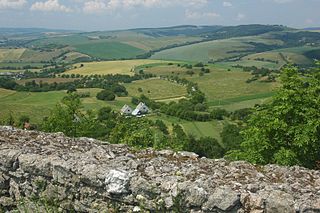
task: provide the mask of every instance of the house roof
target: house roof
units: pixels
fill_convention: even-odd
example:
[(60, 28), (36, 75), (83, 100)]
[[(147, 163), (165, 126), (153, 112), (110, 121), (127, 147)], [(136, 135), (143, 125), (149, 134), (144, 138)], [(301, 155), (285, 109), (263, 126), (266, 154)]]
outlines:
[(130, 106), (126, 105), (124, 105), (121, 110), (122, 113), (131, 113), (132, 112), (132, 108)]
[(149, 108), (146, 106), (148, 105), (146, 105), (142, 102), (140, 102), (138, 106), (135, 108), (144, 113), (149, 111)]

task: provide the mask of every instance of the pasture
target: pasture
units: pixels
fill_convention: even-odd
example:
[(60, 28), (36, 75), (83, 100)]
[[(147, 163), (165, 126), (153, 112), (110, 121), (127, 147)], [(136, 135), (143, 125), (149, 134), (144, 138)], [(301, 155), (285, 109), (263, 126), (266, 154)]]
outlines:
[(156, 115), (152, 115), (148, 116), (149, 119), (154, 120), (160, 119), (161, 120), (169, 127), (169, 131), (173, 124), (177, 124), (181, 125), (185, 132), (194, 136), (197, 138), (204, 137), (212, 137), (218, 139), (219, 143), (221, 141), (220, 136), (220, 132), (222, 131), (223, 127), (225, 121), (218, 121), (214, 120), (214, 121), (205, 122), (189, 121), (183, 120), (170, 116), (162, 114), (158, 114)]
[[(72, 74), (89, 75), (93, 75), (97, 74), (98, 75), (117, 74), (121, 74), (134, 75), (134, 71), (136, 67), (146, 64), (163, 63), (167, 63), (170, 61), (152, 60), (147, 59), (144, 59), (140, 60), (131, 60), (113, 61), (93, 62), (87, 63), (81, 63), (74, 65), (76, 68), (65, 72), (65, 74)], [(79, 67), (82, 65), (80, 64), (83, 64), (83, 67)]]
[[(196, 73), (191, 76), (186, 73), (188, 69), (179, 67), (175, 65), (165, 65), (147, 68), (143, 69), (146, 73), (150, 73), (158, 75), (171, 76), (175, 76), (176, 74), (180, 78), (185, 78), (189, 80), (198, 84), (201, 91), (205, 93), (208, 101), (210, 105), (214, 105), (217, 103), (223, 103), (223, 100), (226, 100), (226, 104), (230, 104), (236, 102), (250, 100), (255, 99), (266, 98), (262, 95), (267, 95), (273, 92), (279, 85), (279, 83), (267, 83), (256, 81), (249, 83), (245, 81), (253, 76), (248, 72), (244, 72), (239, 69), (231, 67), (231, 64), (223, 63), (218, 64), (210, 65), (206, 68), (210, 68), (210, 73), (205, 74), (202, 76), (199, 75), (200, 71), (199, 68), (195, 68), (191, 69)], [(234, 100), (233, 99), (241, 98), (238, 100)], [(231, 70), (227, 72), (227, 68)], [(230, 103), (229, 99), (233, 100)]]
[[(15, 118), (17, 118), (22, 115), (26, 115), (30, 117), (32, 123), (40, 123), (44, 117), (49, 115), (51, 110), (55, 107), (56, 104), (60, 102), (63, 97), (66, 96), (66, 91), (37, 92), (18, 92), (4, 89), (0, 89), (0, 120), (5, 119), (8, 115), (11, 112)], [(96, 94), (102, 89), (78, 89), (77, 92), (90, 92), (90, 97), (82, 99), (84, 109), (96, 110), (100, 108), (105, 106), (109, 106), (118, 111), (125, 104), (130, 103), (131, 99), (127, 97), (123, 97), (119, 98), (117, 97), (116, 101), (108, 102), (101, 101), (96, 99)]]
[[(129, 96), (132, 96), (139, 97), (142, 93), (151, 99), (158, 101), (164, 101), (168, 99), (177, 98), (182, 98), (186, 96), (187, 94), (186, 88), (183, 86), (169, 81), (156, 78), (157, 79), (149, 79), (136, 81), (125, 85), (126, 88), (129, 93)], [(141, 92), (139, 92), (139, 89), (141, 89)]]

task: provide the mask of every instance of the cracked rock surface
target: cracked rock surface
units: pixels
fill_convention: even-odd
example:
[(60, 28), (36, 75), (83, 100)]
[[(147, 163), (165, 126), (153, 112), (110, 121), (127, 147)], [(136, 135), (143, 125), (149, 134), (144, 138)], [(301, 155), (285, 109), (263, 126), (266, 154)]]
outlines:
[(168, 150), (157, 151), (150, 149), (138, 151), (132, 149), (127, 146), (111, 144), (88, 138), (69, 138), (60, 133), (49, 134), (35, 131), (25, 131), (8, 127), (0, 126), (0, 212), (10, 212), (21, 208), (21, 199), (23, 203), (23, 209), (40, 212), (44, 209), (40, 201), (53, 204), (58, 212), (67, 212), (71, 210), (78, 212), (217, 212), (250, 212), (254, 213), (273, 212), (285, 213), (298, 212), (320, 212), (320, 171), (310, 170), (300, 167), (283, 167), (274, 165), (258, 166), (243, 162), (229, 162), (223, 159), (215, 160), (197, 157), (195, 153), (183, 152), (175, 152)]

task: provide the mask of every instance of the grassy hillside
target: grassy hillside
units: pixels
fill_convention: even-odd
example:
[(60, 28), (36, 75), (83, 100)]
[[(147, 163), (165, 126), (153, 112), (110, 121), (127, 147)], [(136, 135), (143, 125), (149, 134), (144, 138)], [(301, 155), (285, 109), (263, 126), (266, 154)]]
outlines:
[(226, 39), (204, 42), (181, 47), (174, 48), (158, 52), (153, 55), (152, 58), (157, 59), (171, 59), (187, 61), (191, 61), (195, 62), (200, 61), (204, 62), (221, 60), (244, 55), (245, 54), (249, 54), (252, 52), (257, 52), (259, 47), (254, 46), (257, 45), (264, 45), (266, 48), (281, 45), (282, 43), (280, 40), (272, 39), (265, 35), (260, 36), (255, 36), (235, 38)]
[(0, 62), (13, 61), (19, 60), (25, 51), (27, 49), (23, 48), (17, 49), (0, 48)]
[[(170, 61), (152, 60), (147, 59), (143, 60), (132, 60), (114, 61), (94, 62), (86, 63), (80, 63), (75, 65), (76, 69), (70, 70), (64, 73), (68, 74), (72, 74), (91, 75), (98, 74), (102, 75), (113, 74), (125, 74), (132, 75), (134, 74), (133, 70), (140, 65), (149, 64), (157, 63), (155, 64), (162, 63), (166, 64)], [(83, 64), (83, 67), (79, 67), (82, 65), (80, 64)]]
[[(17, 118), (22, 115), (27, 115), (31, 118), (31, 122), (36, 123), (41, 122), (42, 118), (49, 115), (51, 109), (66, 95), (66, 91), (39, 92), (17, 92), (9, 90), (0, 89), (0, 119), (2, 120), (7, 117), (10, 112)], [(108, 102), (101, 101), (96, 99), (96, 94), (102, 89), (79, 89), (78, 92), (90, 92), (91, 96), (83, 99), (84, 109), (92, 109), (96, 110), (104, 106), (110, 106), (118, 111), (124, 104), (129, 103), (131, 99), (126, 97), (122, 98), (117, 98), (117, 101), (112, 102)]]
[(158, 49), (173, 44), (179, 44), (191, 41), (200, 40), (200, 38), (194, 37), (189, 37), (181, 35), (167, 37), (167, 36), (156, 38), (139, 32), (131, 31), (112, 31), (110, 32), (102, 32), (82, 33), (65, 36), (50, 37), (42, 39), (40, 39), (30, 43), (29, 46), (45, 47), (52, 45), (58, 45), (67, 46), (74, 49), (76, 51), (90, 56), (91, 57), (102, 59), (112, 59), (133, 58), (154, 49)]
[(155, 75), (173, 76), (177, 75), (180, 78), (185, 78), (189, 80), (198, 84), (200, 89), (205, 93), (207, 98), (209, 102), (220, 100), (252, 95), (256, 94), (260, 94), (267, 93), (274, 91), (279, 85), (278, 83), (265, 83), (257, 81), (249, 83), (245, 83), (247, 79), (251, 78), (251, 74), (248, 72), (244, 72), (234, 68), (231, 68), (231, 71), (227, 71), (228, 67), (224, 68), (223, 66), (217, 65), (212, 65), (205, 67), (210, 69), (210, 73), (205, 74), (202, 76), (199, 75), (200, 71), (200, 68), (194, 68), (192, 69), (194, 73), (192, 76), (187, 73), (188, 69), (174, 65), (163, 65), (159, 66), (146, 68), (143, 70), (148, 73), (157, 74)]

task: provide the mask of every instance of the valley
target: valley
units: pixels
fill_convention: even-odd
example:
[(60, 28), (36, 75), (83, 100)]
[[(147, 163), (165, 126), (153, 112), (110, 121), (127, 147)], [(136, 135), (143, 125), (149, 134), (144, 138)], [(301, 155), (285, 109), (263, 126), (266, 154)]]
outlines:
[[(204, 92), (207, 110), (223, 109), (230, 113), (267, 103), (274, 94), (276, 89), (280, 87), (279, 78), (279, 71), (284, 65), (291, 63), (304, 67), (313, 66), (313, 60), (318, 57), (320, 33), (299, 31), (291, 28), (277, 26), (249, 25), (232, 27), (205, 27), (183, 26), (153, 29), (140, 29), (106, 32), (58, 32), (54, 35), (44, 36), (43, 33), (35, 32), (33, 37), (18, 35), (19, 39), (12, 35), (0, 47), (0, 73), (23, 73), (28, 69), (29, 75), (21, 77), (16, 77), (15, 82), (22, 86), (33, 80), (38, 92), (41, 85), (62, 84), (61, 89), (46, 90), (36, 93), (34, 88), (28, 91), (15, 91), (1, 88), (0, 103), (0, 120), (4, 120), (11, 114), (16, 118), (23, 115), (29, 116), (31, 123), (39, 124), (62, 99), (66, 94), (66, 88), (85, 77), (92, 77), (116, 75), (131, 76), (132, 80), (127, 80), (113, 81), (125, 88), (128, 94), (123, 97), (119, 96), (112, 101), (101, 101), (96, 98), (97, 93), (102, 90), (104, 86), (85, 88), (87, 83), (74, 84), (78, 93), (86, 93), (87, 97), (81, 98), (83, 105), (83, 110), (96, 110), (102, 107), (110, 107), (117, 112), (126, 104), (134, 107), (131, 98), (138, 98), (142, 95), (155, 102), (168, 104), (191, 98), (190, 94), (187, 90), (188, 81), (198, 86), (199, 91)], [(186, 133), (198, 137), (213, 137), (221, 141), (220, 134), (225, 124), (235, 122), (230, 120), (190, 121), (164, 114), (158, 110), (154, 110), (147, 119), (155, 120), (159, 119), (169, 126), (174, 123), (180, 124)], [(258, 69), (254, 75), (251, 67)], [(181, 84), (181, 80), (187, 81)]]

